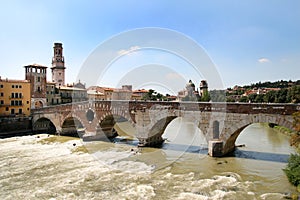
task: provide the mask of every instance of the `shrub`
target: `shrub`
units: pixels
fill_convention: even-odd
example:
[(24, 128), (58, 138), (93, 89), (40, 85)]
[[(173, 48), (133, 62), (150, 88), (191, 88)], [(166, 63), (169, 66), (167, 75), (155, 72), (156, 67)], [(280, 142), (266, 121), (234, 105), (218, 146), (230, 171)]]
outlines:
[(288, 179), (292, 184), (296, 186), (300, 185), (300, 155), (298, 154), (291, 154), (290, 158), (289, 158), (287, 167), (284, 170), (285, 174), (287, 175)]

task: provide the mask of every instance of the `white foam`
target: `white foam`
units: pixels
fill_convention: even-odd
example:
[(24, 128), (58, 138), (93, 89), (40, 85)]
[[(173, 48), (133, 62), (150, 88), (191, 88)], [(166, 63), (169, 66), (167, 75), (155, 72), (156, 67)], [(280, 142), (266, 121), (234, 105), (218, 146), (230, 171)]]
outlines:
[[(118, 194), (116, 199), (122, 199), (122, 197), (125, 199), (141, 199), (145, 200), (149, 199), (153, 199), (156, 195), (152, 186), (143, 184), (130, 183), (129, 185), (125, 186), (122, 190), (122, 192)], [(113, 197), (112, 199), (114, 199)]]
[(263, 194), (259, 197), (263, 200), (267, 200), (280, 199), (284, 199), (285, 195), (284, 194), (276, 193), (265, 193), (267, 194)]

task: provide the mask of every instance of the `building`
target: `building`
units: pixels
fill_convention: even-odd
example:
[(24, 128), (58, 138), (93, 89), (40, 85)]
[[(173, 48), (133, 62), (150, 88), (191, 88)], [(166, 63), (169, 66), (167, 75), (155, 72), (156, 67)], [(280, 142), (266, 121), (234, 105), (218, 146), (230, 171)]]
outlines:
[(132, 86), (130, 85), (123, 85), (122, 88), (113, 88), (96, 86), (92, 86), (87, 89), (88, 91), (88, 95), (90, 100), (131, 100), (132, 98)]
[(48, 106), (52, 105), (56, 105), (61, 104), (61, 98), (58, 88), (56, 88), (56, 83), (51, 82), (47, 82), (46, 91), (47, 104)]
[(185, 89), (179, 91), (177, 97), (178, 101), (198, 101), (202, 100), (202, 98), (206, 95), (208, 95), (208, 85), (206, 80), (202, 80), (200, 83), (199, 88), (200, 89), (198, 92), (198, 88), (196, 88), (194, 83), (190, 80), (189, 81), (186, 85)]
[(62, 104), (76, 102), (86, 101), (88, 100), (87, 91), (86, 89), (72, 87), (62, 86), (58, 88), (58, 92), (59, 92), (61, 98), (61, 102)]
[(201, 80), (200, 85), (199, 89), (200, 87), (200, 95), (199, 93), (200, 97), (203, 97), (207, 92), (208, 94), (208, 85), (206, 80)]
[(132, 93), (133, 95), (132, 89), (132, 85), (123, 85), (122, 88), (117, 88), (113, 90), (112, 96), (112, 100), (131, 100), (132, 98)]
[(79, 82), (77, 83), (73, 83), (73, 87), (79, 88), (86, 89), (85, 84), (81, 83), (79, 79)]
[(149, 91), (144, 89), (137, 89), (139, 90), (134, 90), (132, 95), (132, 99), (135, 100), (142, 100), (145, 96), (146, 95), (147, 95)]
[(29, 81), (27, 80), (10, 80), (8, 79), (2, 80), (0, 76), (0, 116), (28, 116), (30, 115), (31, 105), (31, 85)]
[(54, 54), (54, 55), (52, 59), (52, 69), (51, 67), (52, 75), (52, 82), (56, 83), (56, 85), (57, 87), (66, 85), (65, 84), (65, 64), (64, 60), (62, 43), (54, 43), (54, 48), (53, 46)]
[(88, 100), (93, 101), (105, 100), (105, 96), (104, 93), (98, 91), (93, 89), (92, 91), (92, 89), (87, 91), (88, 99)]
[(25, 80), (28, 80), (30, 83), (31, 104), (31, 108), (39, 108), (43, 107), (47, 105), (46, 94), (46, 82), (47, 84), (46, 75), (46, 71), (47, 67), (45, 66), (40, 65), (36, 64), (31, 64), (33, 65), (24, 66), (25, 68)]

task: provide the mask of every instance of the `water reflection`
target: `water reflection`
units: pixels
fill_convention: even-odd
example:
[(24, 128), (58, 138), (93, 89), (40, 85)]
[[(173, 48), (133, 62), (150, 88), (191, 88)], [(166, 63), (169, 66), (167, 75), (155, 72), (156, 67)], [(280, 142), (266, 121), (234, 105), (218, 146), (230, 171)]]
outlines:
[[(295, 152), (293, 148), (289, 144), (289, 140), (288, 136), (282, 134), (264, 124), (252, 124), (243, 131), (237, 139), (236, 144), (243, 144), (243, 147), (237, 147), (235, 151), (226, 156), (229, 157), (234, 157), (246, 159), (287, 163), (290, 152)], [(208, 155), (208, 145), (205, 137), (196, 124), (183, 118), (177, 118), (172, 121), (166, 129), (163, 137), (167, 139), (161, 148), (143, 148), (143, 153), (152, 154), (157, 151), (158, 152), (150, 156), (156, 157), (159, 153), (160, 160), (168, 161), (174, 161), (178, 159), (186, 153), (194, 154), (198, 154), (202, 157)], [(137, 146), (139, 140), (123, 140), (117, 137), (113, 142), (128, 144), (133, 146)]]

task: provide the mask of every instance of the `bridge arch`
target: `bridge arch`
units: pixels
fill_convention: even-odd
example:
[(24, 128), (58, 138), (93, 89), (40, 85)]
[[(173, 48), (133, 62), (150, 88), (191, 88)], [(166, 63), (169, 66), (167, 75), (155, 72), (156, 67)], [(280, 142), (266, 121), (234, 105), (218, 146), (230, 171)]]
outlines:
[(75, 116), (69, 116), (65, 118), (64, 118), (63, 122), (61, 128), (62, 126), (61, 133), (59, 134), (63, 135), (67, 135), (74, 136), (79, 137), (77, 136), (82, 136), (82, 135), (84, 131), (84, 124), (81, 120), (81, 119)]
[(37, 119), (33, 124), (33, 132), (36, 133), (40, 133), (55, 134), (57, 131), (57, 127), (55, 127), (54, 123), (49, 119), (45, 117), (44, 117)]
[[(108, 138), (113, 138), (119, 135), (125, 136), (136, 137), (136, 132), (134, 128), (135, 125), (129, 117), (129, 119), (123, 115), (115, 114), (108, 112), (102, 116), (98, 122), (98, 125), (97, 130), (102, 132)], [(122, 126), (123, 123), (126, 123), (125, 126)]]
[(265, 123), (269, 124), (282, 126), (287, 128), (292, 129), (293, 128), (292, 123), (292, 121), (287, 115), (288, 119), (283, 118), (282, 116), (277, 118), (275, 117), (270, 117), (266, 115), (261, 115), (259, 116), (251, 116), (249, 120), (245, 121), (246, 120), (241, 121), (235, 125), (233, 126), (231, 126), (231, 133), (224, 143), (223, 153), (224, 155), (229, 153), (235, 150), (235, 143), (238, 137), (245, 128), (252, 124), (259, 123)]

